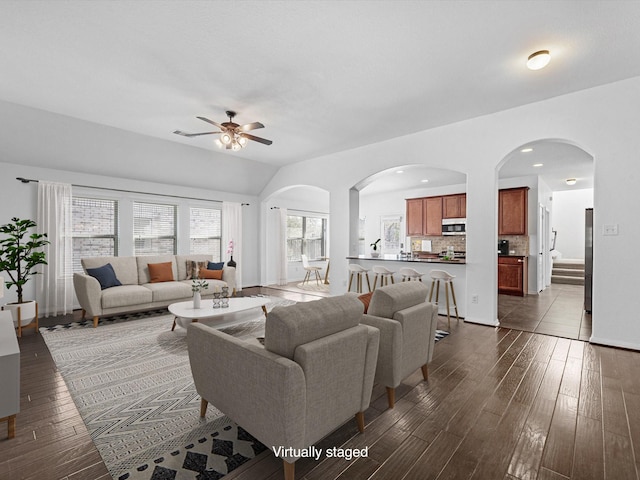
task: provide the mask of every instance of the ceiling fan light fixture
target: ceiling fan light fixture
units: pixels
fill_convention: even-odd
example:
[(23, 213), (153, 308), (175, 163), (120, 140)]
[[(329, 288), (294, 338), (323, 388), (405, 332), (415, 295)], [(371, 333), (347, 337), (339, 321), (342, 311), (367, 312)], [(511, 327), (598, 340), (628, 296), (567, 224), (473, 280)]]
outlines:
[(231, 143), (233, 139), (232, 140), (232, 135), (228, 132), (223, 132), (220, 137), (220, 141), (225, 145), (227, 145)]
[(247, 145), (247, 141), (248, 141), (245, 137), (241, 136), (238, 136), (237, 141), (239, 145), (243, 148)]
[(531, 70), (537, 70), (541, 69), (545, 67), (549, 64), (551, 58), (549, 50), (540, 50), (529, 55), (527, 62), (527, 67)]

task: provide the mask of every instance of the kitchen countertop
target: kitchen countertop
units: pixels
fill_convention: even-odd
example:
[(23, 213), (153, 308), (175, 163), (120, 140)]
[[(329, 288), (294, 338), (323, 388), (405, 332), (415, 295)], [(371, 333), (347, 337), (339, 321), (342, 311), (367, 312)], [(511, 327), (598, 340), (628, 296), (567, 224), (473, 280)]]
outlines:
[(430, 263), (453, 264), (466, 264), (466, 259), (461, 259), (445, 260), (437, 258), (412, 258), (410, 259), (406, 257), (399, 258), (395, 255), (383, 255), (379, 257), (374, 257), (362, 255), (360, 256), (349, 256), (345, 258), (350, 259), (366, 260), (383, 261), (390, 261), (412, 263)]

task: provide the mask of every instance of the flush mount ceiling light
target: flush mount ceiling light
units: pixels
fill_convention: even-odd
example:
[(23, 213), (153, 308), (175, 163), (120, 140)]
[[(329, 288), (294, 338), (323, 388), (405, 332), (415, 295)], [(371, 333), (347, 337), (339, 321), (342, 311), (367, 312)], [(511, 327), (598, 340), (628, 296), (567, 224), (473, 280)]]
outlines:
[(397, 170), (396, 172), (397, 174), (401, 174), (405, 172), (402, 170)]
[(421, 181), (422, 183), (426, 183), (430, 181), (427, 179), (422, 179)]
[(543, 68), (549, 64), (551, 58), (549, 50), (540, 50), (529, 55), (527, 62), (527, 67), (531, 70), (538, 70)]
[(537, 163), (532, 165), (534, 167), (541, 167), (544, 165), (541, 163)]
[(566, 179), (565, 182), (568, 185), (575, 185), (577, 181), (577, 179), (573, 178), (568, 178), (570, 179)]
[(521, 148), (521, 153), (528, 153), (533, 151), (533, 148), (529, 147), (527, 147), (522, 149)]

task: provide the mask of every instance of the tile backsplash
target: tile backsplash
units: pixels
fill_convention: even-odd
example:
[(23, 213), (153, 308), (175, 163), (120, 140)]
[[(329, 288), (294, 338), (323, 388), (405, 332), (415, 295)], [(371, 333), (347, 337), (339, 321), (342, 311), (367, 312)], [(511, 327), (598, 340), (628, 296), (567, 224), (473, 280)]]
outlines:
[(512, 255), (525, 256), (529, 256), (529, 236), (507, 235), (499, 236), (499, 240), (509, 240), (509, 253)]
[(412, 251), (422, 251), (422, 240), (431, 240), (431, 252), (438, 253), (446, 251), (448, 246), (453, 246), (455, 251), (460, 252), (466, 252), (466, 236), (428, 236), (426, 237), (411, 237)]

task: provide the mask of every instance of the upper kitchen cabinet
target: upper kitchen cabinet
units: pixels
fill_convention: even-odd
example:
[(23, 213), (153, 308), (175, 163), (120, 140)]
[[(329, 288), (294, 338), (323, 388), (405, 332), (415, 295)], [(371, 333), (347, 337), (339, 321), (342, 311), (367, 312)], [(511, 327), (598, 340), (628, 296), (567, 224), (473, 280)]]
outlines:
[(466, 218), (466, 194), (457, 194), (455, 195), (448, 195), (442, 197), (443, 201), (443, 219), (456, 218)]
[(424, 206), (423, 198), (419, 198), (415, 199), (406, 199), (406, 218), (407, 236), (423, 236), (423, 204)]
[(499, 206), (498, 235), (527, 235), (527, 225), (528, 193), (529, 187), (520, 187), (518, 188), (503, 189), (499, 190)]
[(438, 236), (442, 235), (443, 201), (443, 197), (433, 197), (410, 199), (406, 199), (407, 236)]
[(443, 202), (443, 197), (428, 197), (424, 199), (424, 206), (423, 235), (429, 235), (438, 236), (442, 235)]

